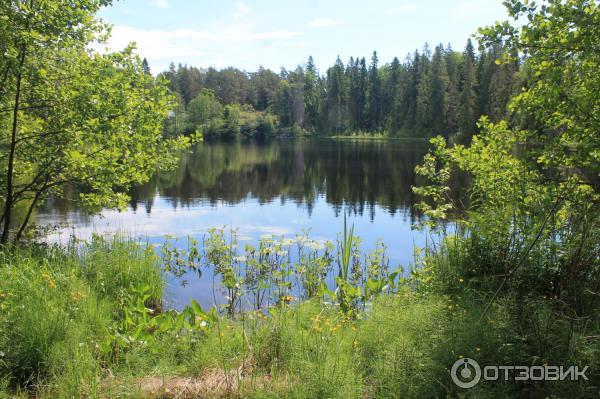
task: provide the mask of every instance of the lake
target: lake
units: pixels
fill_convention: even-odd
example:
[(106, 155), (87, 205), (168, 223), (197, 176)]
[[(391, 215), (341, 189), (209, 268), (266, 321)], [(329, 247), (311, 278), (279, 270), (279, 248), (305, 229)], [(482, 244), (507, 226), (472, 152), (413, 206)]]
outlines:
[[(419, 220), (413, 208), (416, 199), (410, 187), (416, 183), (414, 169), (427, 151), (427, 143), (395, 140), (280, 139), (264, 143), (238, 141), (232, 142), (200, 143), (188, 154), (184, 154), (176, 171), (153, 177), (149, 183), (132, 191), (130, 207), (125, 211), (106, 210), (91, 216), (66, 199), (49, 201), (36, 215), (38, 225), (55, 225), (60, 226), (47, 238), (51, 241), (66, 241), (72, 234), (86, 240), (93, 232), (100, 233), (119, 231), (153, 244), (163, 244), (166, 234), (184, 239), (189, 236), (201, 240), (210, 227), (237, 228), (241, 240), (255, 242), (263, 235), (292, 237), (307, 231), (312, 239), (335, 241), (342, 229), (344, 212), (362, 240), (362, 248), (369, 250), (379, 238), (387, 245), (391, 268), (411, 263), (414, 245), (423, 246), (426, 234), (411, 228)], [(190, 277), (185, 287), (172, 277), (167, 285), (169, 306), (179, 308), (194, 298), (205, 306), (212, 303), (211, 279), (206, 276), (200, 279)]]

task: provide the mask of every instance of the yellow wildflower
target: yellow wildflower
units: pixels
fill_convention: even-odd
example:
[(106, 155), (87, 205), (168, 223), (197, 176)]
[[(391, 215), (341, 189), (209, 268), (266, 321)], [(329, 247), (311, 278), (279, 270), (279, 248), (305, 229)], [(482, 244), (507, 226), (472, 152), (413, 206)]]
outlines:
[(316, 331), (319, 332), (321, 331), (321, 321), (319, 316), (317, 314), (313, 320), (311, 328)]
[(44, 271), (41, 275), (50, 289), (54, 289), (56, 288), (56, 284), (54, 280), (50, 275), (49, 273), (45, 272)]
[(256, 313), (257, 317), (261, 319), (262, 320), (266, 320), (267, 318), (267, 316), (260, 311), (257, 311)]
[(75, 301), (79, 301), (83, 299), (87, 298), (87, 294), (83, 292), (77, 291), (72, 291), (70, 294), (71, 299)]

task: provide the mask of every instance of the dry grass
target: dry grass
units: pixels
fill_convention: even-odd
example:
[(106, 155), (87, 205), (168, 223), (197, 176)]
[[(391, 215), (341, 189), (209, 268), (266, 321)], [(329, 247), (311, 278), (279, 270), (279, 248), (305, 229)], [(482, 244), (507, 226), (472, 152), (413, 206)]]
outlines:
[[(281, 378), (276, 381), (269, 375), (258, 375), (253, 372), (252, 361), (246, 361), (236, 369), (228, 370), (213, 368), (204, 370), (200, 375), (191, 377), (174, 376), (168, 377), (145, 377), (134, 382), (136, 397), (148, 399), (174, 399), (209, 398), (213, 399), (220, 398), (244, 397), (244, 394), (267, 389), (282, 392), (290, 388), (287, 378)], [(109, 386), (111, 391), (122, 391), (123, 385), (128, 382), (111, 380)]]

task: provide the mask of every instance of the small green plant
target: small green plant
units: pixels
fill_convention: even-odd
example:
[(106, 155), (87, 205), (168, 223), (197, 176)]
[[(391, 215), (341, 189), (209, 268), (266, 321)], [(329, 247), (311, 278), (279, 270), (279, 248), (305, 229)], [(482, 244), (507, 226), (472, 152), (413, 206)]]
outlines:
[(225, 237), (225, 229), (209, 229), (208, 236), (204, 239), (205, 266), (214, 268), (214, 273), (221, 277), (221, 287), (225, 292), (226, 303), (224, 308), (229, 316), (233, 316), (240, 305), (241, 297), (243, 293), (243, 277), (241, 271), (241, 263), (245, 260), (237, 254), (237, 233), (233, 230), (230, 231), (229, 243)]
[(104, 353), (113, 356), (138, 346), (143, 347), (154, 353), (160, 353), (164, 338), (169, 338), (181, 340), (191, 340), (198, 336), (206, 333), (216, 321), (217, 314), (214, 307), (208, 312), (204, 312), (199, 304), (194, 300), (180, 312), (173, 310), (159, 312), (155, 309), (149, 308), (147, 304), (150, 297), (150, 286), (136, 287), (132, 286), (123, 310), (123, 317), (120, 322), (108, 328), (108, 336), (102, 347)]
[[(337, 253), (333, 243), (326, 241), (322, 242), (310, 239), (306, 231), (294, 238), (283, 237), (276, 239), (269, 235), (261, 236), (257, 247), (246, 243), (242, 252), (238, 246), (238, 236), (236, 230), (210, 229), (202, 241), (202, 249), (197, 241), (188, 238), (187, 248), (177, 248), (177, 241), (169, 238), (161, 250), (163, 270), (183, 280), (188, 271), (192, 271), (202, 278), (202, 269), (208, 269), (220, 280), (216, 286), (213, 281), (213, 289), (220, 289), (225, 301), (221, 309), (231, 317), (250, 308), (260, 310), (271, 305), (286, 305), (298, 299), (327, 298), (337, 303), (343, 313), (357, 315), (373, 297), (385, 292), (392, 293), (399, 275), (398, 269), (390, 274), (385, 245), (379, 240), (371, 252), (363, 255), (360, 238), (355, 234), (353, 227), (348, 228), (344, 219), (344, 235), (338, 240)], [(333, 270), (333, 263), (337, 256), (337, 275), (333, 276), (335, 287), (334, 292), (327, 286), (327, 278)]]
[(304, 292), (305, 299), (310, 299), (319, 296), (321, 286), (327, 275), (332, 269), (334, 245), (330, 242), (320, 243), (309, 239), (307, 233), (296, 237), (298, 256), (297, 255), (298, 262), (296, 266), (295, 272)]
[(177, 247), (178, 240), (170, 236), (167, 236), (161, 248), (162, 267), (164, 271), (178, 277), (183, 285), (187, 284), (187, 280), (183, 278), (188, 272), (193, 272), (200, 278), (202, 274), (201, 264), (202, 255), (199, 249), (198, 241), (192, 237), (187, 236), (187, 245), (185, 249)]
[(344, 314), (349, 314), (356, 311), (357, 305), (361, 295), (361, 289), (359, 285), (353, 285), (350, 279), (351, 263), (357, 238), (354, 234), (354, 226), (351, 226), (348, 232), (346, 217), (344, 214), (344, 226), (342, 239), (338, 244), (339, 248), (338, 255), (338, 273), (335, 279), (336, 285), (336, 297), (341, 310)]

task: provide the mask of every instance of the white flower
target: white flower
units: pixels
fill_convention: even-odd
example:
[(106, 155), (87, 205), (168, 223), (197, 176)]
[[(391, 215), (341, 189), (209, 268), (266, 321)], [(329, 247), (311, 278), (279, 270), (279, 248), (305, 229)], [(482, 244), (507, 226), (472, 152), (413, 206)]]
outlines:
[(296, 240), (301, 246), (310, 240), (305, 236), (298, 236)]
[(313, 250), (316, 250), (325, 249), (325, 244), (320, 242), (314, 241), (310, 241), (312, 242), (307, 243), (307, 247), (308, 247)]
[(203, 328), (207, 326), (207, 325), (206, 321), (202, 321), (200, 324), (201, 327)]
[(289, 246), (293, 244), (294, 243), (294, 239), (287, 238), (283, 238), (285, 239), (282, 239), (281, 244), (283, 246)]
[(247, 257), (242, 255), (243, 256), (235, 256), (233, 259), (237, 262), (245, 262), (247, 259)]

